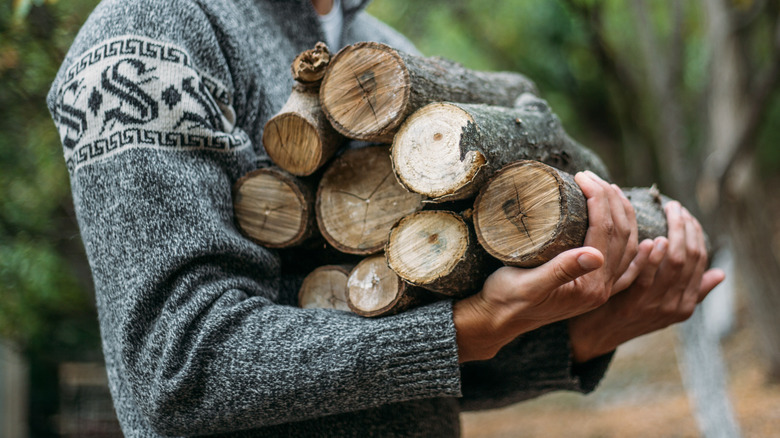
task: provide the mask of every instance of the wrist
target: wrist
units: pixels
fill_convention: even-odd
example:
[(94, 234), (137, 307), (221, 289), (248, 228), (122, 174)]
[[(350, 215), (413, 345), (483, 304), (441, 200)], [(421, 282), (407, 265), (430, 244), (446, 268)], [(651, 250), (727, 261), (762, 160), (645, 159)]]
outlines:
[(474, 295), (454, 303), (453, 308), (453, 316), (459, 353), (459, 359), (460, 363), (476, 360), (488, 360), (495, 356), (501, 348), (521, 334), (532, 330), (541, 326), (533, 321), (516, 318), (516, 313), (512, 312), (510, 303), (503, 304), (487, 302), (481, 293)]
[(488, 360), (495, 356), (499, 349), (511, 340), (504, 341), (505, 336), (502, 331), (500, 319), (481, 299), (478, 294), (453, 303), (453, 320), (456, 332), (456, 339), (460, 363), (478, 360)]
[(599, 333), (598, 328), (589, 323), (590, 322), (587, 314), (569, 319), (568, 324), (572, 358), (574, 363), (583, 363), (614, 350), (614, 347), (608, 345), (603, 336)]

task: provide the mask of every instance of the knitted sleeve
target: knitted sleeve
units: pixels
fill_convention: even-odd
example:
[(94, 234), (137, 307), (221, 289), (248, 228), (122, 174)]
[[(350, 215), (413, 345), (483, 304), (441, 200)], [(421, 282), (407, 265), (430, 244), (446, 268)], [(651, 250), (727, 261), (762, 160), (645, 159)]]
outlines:
[(233, 62), (213, 30), (214, 20), (188, 1), (164, 1), (105, 1), (83, 29), (52, 88), (48, 103), (62, 140), (79, 225), (94, 278), (104, 351), (110, 377), (130, 387), (131, 397), (114, 397), (119, 411), (132, 404), (160, 434), (172, 435), (206, 434), (253, 428), (363, 409), (399, 401), (461, 395), (451, 303), (443, 302), (384, 319), (365, 319), (345, 312), (301, 309), (279, 304), (279, 261), (275, 254), (242, 238), (233, 225), (231, 186), (240, 175), (257, 165), (259, 149), (237, 122), (245, 115), (236, 110)]
[(587, 393), (593, 391), (603, 377), (612, 358), (612, 353), (591, 360), (582, 364), (572, 363), (567, 323), (562, 321), (538, 329), (520, 336), (507, 345), (491, 360), (466, 363), (462, 367), (462, 390), (461, 409), (469, 410), (495, 409), (542, 395), (555, 390), (565, 390)]

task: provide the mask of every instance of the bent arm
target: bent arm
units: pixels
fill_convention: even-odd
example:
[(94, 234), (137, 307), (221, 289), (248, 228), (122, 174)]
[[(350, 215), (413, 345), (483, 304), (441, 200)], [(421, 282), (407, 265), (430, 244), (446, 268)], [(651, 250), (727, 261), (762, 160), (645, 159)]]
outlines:
[(343, 312), (300, 309), (282, 305), (278, 256), (242, 237), (233, 226), (231, 188), (237, 178), (257, 165), (258, 155), (247, 133), (236, 122), (230, 85), (197, 68), (197, 54), (220, 52), (213, 48), (189, 48), (142, 36), (127, 35), (108, 39), (96, 39), (81, 56), (68, 59), (48, 100), (60, 132), (69, 168), (76, 213), (94, 277), (104, 350), (111, 378), (130, 388), (128, 401), (121, 396), (117, 402), (133, 404), (159, 433), (182, 435), (227, 432), (357, 410), (407, 400), (460, 395), (459, 373), (451, 304), (443, 302), (390, 318), (368, 320)]

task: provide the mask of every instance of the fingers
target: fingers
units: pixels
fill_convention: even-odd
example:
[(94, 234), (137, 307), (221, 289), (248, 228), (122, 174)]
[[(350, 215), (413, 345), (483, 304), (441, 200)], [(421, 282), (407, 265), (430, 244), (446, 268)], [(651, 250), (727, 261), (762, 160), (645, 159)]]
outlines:
[(543, 290), (551, 290), (569, 283), (577, 278), (601, 267), (604, 262), (604, 258), (602, 254), (594, 248), (588, 247), (583, 247), (566, 251), (560, 254), (548, 262), (535, 269), (539, 275), (536, 280), (535, 286)]
[(698, 302), (700, 302), (719, 284), (725, 279), (725, 272), (720, 269), (715, 268), (707, 271), (703, 274), (698, 295)]
[(606, 195), (604, 187), (595, 180), (590, 172), (582, 172), (575, 175), (575, 180), (582, 190), (587, 199), (589, 226), (586, 236), (585, 245), (593, 247), (606, 254), (608, 246), (609, 240), (614, 231), (614, 224), (611, 217), (609, 201)]
[(635, 212), (629, 201), (617, 186), (606, 182), (590, 171), (576, 175), (575, 179), (582, 189), (587, 199), (589, 220), (589, 227), (585, 244), (599, 249), (605, 256), (606, 276), (604, 280), (612, 289), (612, 284), (626, 271), (637, 252), (637, 237)]
[(638, 245), (637, 253), (627, 269), (615, 283), (613, 286), (613, 293), (616, 293), (626, 289), (630, 286), (646, 266), (650, 255), (654, 247), (654, 240), (646, 239)]

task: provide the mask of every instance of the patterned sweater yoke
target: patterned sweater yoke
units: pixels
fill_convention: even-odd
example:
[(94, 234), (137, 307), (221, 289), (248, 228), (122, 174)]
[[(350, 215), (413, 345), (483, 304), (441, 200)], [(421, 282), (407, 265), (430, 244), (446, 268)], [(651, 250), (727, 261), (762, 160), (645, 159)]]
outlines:
[[(183, 436), (214, 434), (225, 436), (458, 436), (460, 410), (497, 407), (559, 388), (588, 392), (600, 379), (610, 358), (601, 359), (578, 371), (572, 369), (565, 323), (551, 325), (516, 339), (493, 360), (459, 367), (451, 302), (442, 301), (392, 317), (368, 320), (346, 312), (293, 307), (295, 291), (283, 277), (278, 254), (248, 241), (234, 227), (231, 188), (243, 174), (269, 162), (261, 142), (263, 124), (283, 106), (293, 84), (288, 67), (295, 56), (324, 38), (310, 0), (104, 0), (94, 11), (75, 40), (51, 88), (47, 101), (61, 139), (80, 229), (94, 279), (102, 342), (112, 397), (124, 434), (129, 437)], [(342, 0), (344, 15), (343, 44), (364, 40), (381, 41), (411, 53), (416, 50), (404, 37), (363, 12), (363, 2)]]

